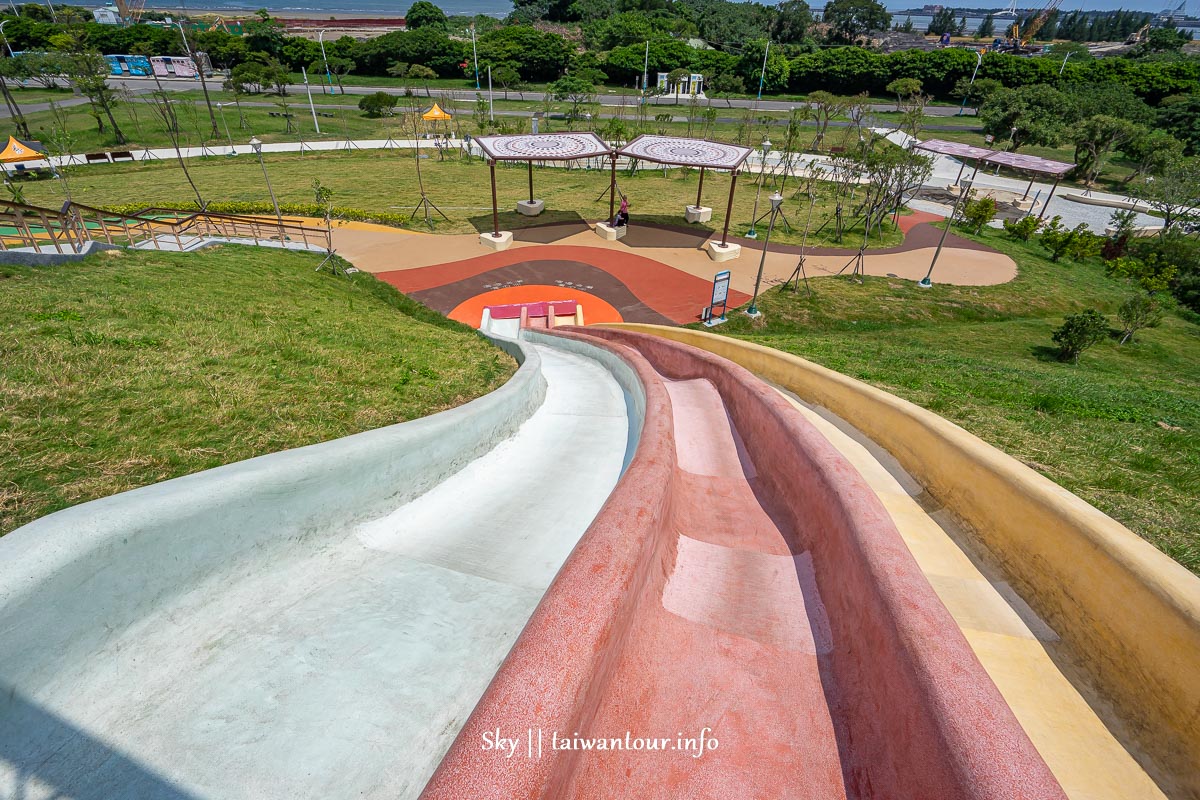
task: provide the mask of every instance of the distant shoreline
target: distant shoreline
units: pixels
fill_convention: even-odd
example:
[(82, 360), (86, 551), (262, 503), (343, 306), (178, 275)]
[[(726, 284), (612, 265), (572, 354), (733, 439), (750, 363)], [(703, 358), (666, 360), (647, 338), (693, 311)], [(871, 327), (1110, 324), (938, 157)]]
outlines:
[[(378, 12), (314, 11), (301, 11), (269, 10), (272, 16), (285, 19), (328, 19), (333, 20), (356, 19), (403, 19), (405, 15), (401, 13)], [(170, 7), (153, 7), (147, 6), (145, 10), (174, 15), (194, 17), (199, 16), (218, 16), (228, 18), (249, 18), (255, 16), (258, 8), (225, 8), (213, 9), (193, 7), (186, 8)]]

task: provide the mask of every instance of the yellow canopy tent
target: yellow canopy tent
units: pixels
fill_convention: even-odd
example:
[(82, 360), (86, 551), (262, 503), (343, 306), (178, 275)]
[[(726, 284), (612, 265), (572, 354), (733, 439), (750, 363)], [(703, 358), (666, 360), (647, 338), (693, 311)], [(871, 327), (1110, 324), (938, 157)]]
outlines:
[(0, 153), (0, 163), (14, 163), (47, 159), (46, 154), (38, 150), (39, 143), (24, 142), (10, 135), (4, 148)]
[(426, 121), (449, 121), (453, 118), (452, 115), (446, 112), (435, 102), (430, 109), (422, 114), (422, 119)]

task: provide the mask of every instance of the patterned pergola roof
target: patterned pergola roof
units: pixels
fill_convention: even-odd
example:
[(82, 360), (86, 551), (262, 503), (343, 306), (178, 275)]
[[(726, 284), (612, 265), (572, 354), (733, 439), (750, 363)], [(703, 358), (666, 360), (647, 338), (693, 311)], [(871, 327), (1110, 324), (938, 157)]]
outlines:
[(478, 144), (489, 158), (498, 161), (521, 161), (570, 160), (611, 155), (611, 147), (592, 132), (564, 132), (558, 133), (477, 136), (473, 141)]
[(991, 150), (961, 143), (935, 139), (917, 143), (914, 148), (931, 152), (960, 158), (979, 159), (986, 158), (996, 152)]
[(736, 170), (752, 152), (752, 148), (700, 139), (642, 134), (618, 150), (618, 155), (667, 165), (728, 170)]
[(1073, 169), (1075, 165), (1034, 156), (1000, 151), (992, 151), (983, 159), (991, 163), (1003, 165), (1026, 171), (1056, 176), (1060, 176)]

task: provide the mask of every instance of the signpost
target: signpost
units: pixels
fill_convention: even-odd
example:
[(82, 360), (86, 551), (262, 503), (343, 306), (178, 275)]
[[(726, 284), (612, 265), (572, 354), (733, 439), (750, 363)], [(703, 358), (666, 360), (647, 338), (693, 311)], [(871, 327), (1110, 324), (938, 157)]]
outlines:
[[(727, 270), (716, 274), (713, 281), (712, 297), (710, 306), (702, 310), (701, 315), (702, 320), (707, 327), (713, 327), (726, 321), (727, 303), (731, 273)], [(719, 305), (722, 309), (720, 315), (716, 317), (715, 308)]]

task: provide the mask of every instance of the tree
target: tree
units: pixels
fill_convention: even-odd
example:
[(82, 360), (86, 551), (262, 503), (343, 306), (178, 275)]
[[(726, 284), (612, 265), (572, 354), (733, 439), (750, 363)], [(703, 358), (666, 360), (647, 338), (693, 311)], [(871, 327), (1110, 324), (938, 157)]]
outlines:
[(836, 42), (855, 44), (871, 30), (887, 30), (890, 26), (891, 17), (884, 5), (874, 0), (831, 0), (824, 7), (823, 19), (830, 27), (830, 39)]
[(775, 13), (770, 25), (771, 40), (780, 44), (798, 43), (802, 41), (814, 21), (808, 3), (803, 0), (784, 0), (775, 6)]
[(1184, 144), (1169, 133), (1163, 130), (1143, 128), (1120, 148), (1126, 158), (1134, 163), (1134, 169), (1123, 183), (1130, 184), (1135, 178), (1145, 175), (1159, 175), (1172, 164), (1182, 159), (1184, 155)]
[(706, 79), (708, 94), (714, 97), (726, 97), (728, 106), (732, 109), (731, 96), (745, 94), (746, 88), (742, 76), (731, 73), (721, 73)]
[(964, 76), (956, 82), (951, 93), (956, 98), (964, 99), (968, 105), (977, 108), (982, 105), (995, 93), (1004, 88), (1000, 81), (989, 78), (978, 78), (972, 84), (969, 77)]
[(517, 89), (523, 85), (520, 75), (517, 69), (513, 64), (505, 63), (497, 66), (492, 69), (492, 78), (494, 82), (500, 85), (504, 92), (504, 98), (508, 100), (508, 93), (510, 89)]
[(905, 99), (920, 94), (922, 89), (922, 85), (921, 81), (915, 78), (899, 78), (889, 83), (886, 88), (888, 92), (896, 95), (897, 99), (897, 103), (896, 110), (899, 112)]
[(355, 63), (352, 59), (329, 55), (326, 59), (318, 58), (308, 65), (308, 70), (310, 74), (320, 75), (328, 71), (338, 85), (339, 93), (344, 95), (344, 88), (341, 79), (355, 68)]
[(398, 101), (397, 97), (386, 92), (380, 91), (361, 98), (358, 104), (359, 109), (363, 111), (369, 118), (378, 118), (393, 115), (395, 107)]
[(1076, 176), (1082, 178), (1087, 186), (1093, 185), (1106, 160), (1114, 149), (1119, 149), (1145, 129), (1129, 121), (1106, 115), (1096, 115), (1085, 120), (1074, 129)]
[(430, 93), (428, 81), (437, 78), (437, 73), (432, 69), (426, 66), (419, 64), (413, 64), (407, 69), (406, 77), (412, 81), (420, 81), (424, 83), (427, 97), (431, 96)]
[(992, 13), (988, 13), (983, 19), (975, 32), (974, 37), (977, 40), (994, 37), (994, 19)]
[(813, 116), (816, 123), (817, 132), (812, 145), (814, 150), (819, 150), (829, 124), (833, 117), (838, 116), (847, 109), (849, 102), (846, 98), (838, 97), (828, 92), (823, 91), (811, 92), (808, 97), (809, 103), (813, 110)]
[(1180, 51), (1190, 38), (1187, 34), (1174, 28), (1162, 27), (1150, 30), (1145, 39), (1134, 48), (1130, 55), (1135, 58), (1156, 53), (1171, 53)]
[(1170, 133), (1183, 142), (1190, 155), (1200, 155), (1200, 92), (1187, 97), (1168, 97), (1163, 100), (1158, 115), (1158, 127)]
[(1059, 360), (1077, 363), (1081, 353), (1102, 340), (1107, 335), (1108, 325), (1103, 315), (1092, 308), (1080, 313), (1069, 315), (1065, 318), (1063, 325), (1052, 333), (1052, 340), (1059, 345)]
[[(509, 63), (517, 65), (522, 78), (529, 81), (544, 81), (557, 79), (566, 67), (572, 49), (563, 37), (556, 34), (541, 31), (529, 26), (508, 26), (485, 34), (478, 39), (478, 55), (481, 63)], [(415, 58), (412, 63), (420, 63)]]
[(954, 34), (958, 31), (953, 8), (944, 7), (934, 13), (927, 28), (926, 33), (939, 36), (946, 33)]
[[(110, 72), (107, 60), (98, 52), (79, 49), (65, 53), (61, 63), (65, 76), (71, 85), (89, 100), (100, 133), (104, 133), (103, 118), (107, 118), (117, 144), (122, 146), (127, 141), (115, 119), (113, 109), (117, 102), (117, 93), (107, 82)], [(67, 46), (79, 47), (76, 42)]]
[(573, 76), (565, 76), (549, 85), (548, 90), (555, 100), (570, 103), (570, 109), (567, 114), (568, 122), (583, 118), (583, 114), (580, 109), (593, 101), (595, 94), (595, 87), (583, 79)]
[(405, 24), (408, 29), (413, 30), (425, 27), (431, 27), (440, 29), (444, 31), (447, 29), (447, 19), (445, 13), (437, 6), (427, 0), (417, 0), (409, 9), (405, 16)]
[(1177, 161), (1166, 168), (1160, 175), (1131, 186), (1131, 194), (1149, 205), (1163, 216), (1164, 225), (1160, 235), (1167, 236), (1180, 221), (1188, 221), (1200, 217), (1200, 157), (1192, 157)]
[(1130, 297), (1123, 302), (1118, 310), (1118, 318), (1123, 326), (1121, 339), (1118, 343), (1122, 345), (1132, 340), (1137, 331), (1158, 326), (1163, 318), (1163, 310), (1160, 303), (1156, 299), (1144, 294), (1139, 293)]
[(995, 92), (979, 109), (978, 116), (984, 131), (994, 136), (997, 143), (1008, 139), (1010, 151), (1014, 151), (1025, 145), (1058, 146), (1067, 135), (1068, 118), (1063, 115), (1063, 108), (1070, 108), (1070, 102), (1067, 96), (1047, 85), (1041, 84)]
[(1131, 257), (1124, 257), (1116, 259), (1106, 265), (1106, 274), (1111, 278), (1124, 280), (1151, 295), (1168, 290), (1179, 274), (1178, 267), (1161, 254), (1152, 252), (1145, 254), (1145, 258)]

